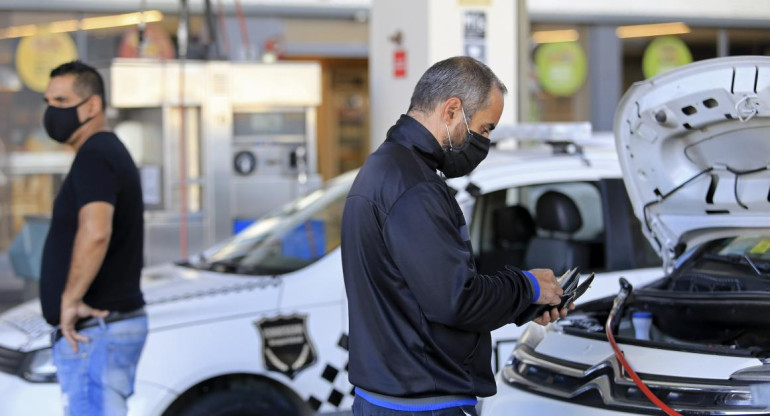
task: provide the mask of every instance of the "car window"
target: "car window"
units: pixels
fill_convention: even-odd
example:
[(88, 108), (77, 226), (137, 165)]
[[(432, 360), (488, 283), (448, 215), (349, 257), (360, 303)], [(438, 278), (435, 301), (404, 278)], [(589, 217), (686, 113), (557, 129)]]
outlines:
[[(560, 182), (508, 188), (482, 195), (476, 202), (471, 224), (471, 232), (478, 268), (481, 273), (495, 273), (507, 264), (521, 268), (548, 267), (543, 261), (548, 261), (546, 255), (538, 255), (532, 251), (546, 249), (552, 245), (567, 246), (566, 250), (572, 253), (574, 249), (582, 253), (581, 267), (597, 270), (604, 269), (604, 222), (601, 193), (595, 182)], [(573, 204), (577, 211), (570, 211), (570, 216), (577, 217), (568, 219), (572, 225), (581, 224), (575, 229), (561, 229), (556, 221), (538, 217), (537, 206), (539, 199), (547, 194), (552, 198), (558, 193), (559, 204)]]
[(770, 266), (770, 235), (761, 234), (755, 235), (745, 235), (723, 240), (721, 244), (711, 246), (708, 250), (710, 254), (726, 257), (738, 257), (745, 260), (747, 258), (755, 262), (760, 262), (764, 265)]
[(327, 186), (293, 202), (262, 218), (233, 237), (203, 253), (192, 265), (196, 267), (223, 272), (260, 275), (289, 273), (310, 265), (340, 245), (341, 218), (346, 197), (352, 183), (352, 175), (329, 183)]

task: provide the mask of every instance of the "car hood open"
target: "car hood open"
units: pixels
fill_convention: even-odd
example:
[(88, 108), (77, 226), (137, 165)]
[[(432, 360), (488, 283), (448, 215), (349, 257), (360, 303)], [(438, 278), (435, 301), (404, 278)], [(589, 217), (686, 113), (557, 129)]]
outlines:
[(668, 266), (686, 249), (707, 240), (770, 227), (770, 71), (770, 57), (748, 56), (706, 60), (669, 71), (650, 79), (634, 84), (623, 97), (616, 112), (614, 123), (616, 145), (627, 189), (636, 215), (641, 221), (646, 236)]

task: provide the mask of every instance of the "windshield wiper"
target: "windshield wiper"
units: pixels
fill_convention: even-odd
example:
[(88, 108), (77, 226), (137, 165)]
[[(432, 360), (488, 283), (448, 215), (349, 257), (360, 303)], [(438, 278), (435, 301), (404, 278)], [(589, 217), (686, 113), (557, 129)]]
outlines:
[(230, 260), (221, 260), (217, 261), (207, 262), (201, 264), (202, 268), (212, 271), (226, 273), (238, 273), (241, 266), (238, 261)]
[(741, 264), (740, 258), (735, 255), (730, 255), (726, 256), (709, 253), (703, 253), (702, 257), (709, 260), (719, 261), (724, 263), (733, 264)]
[(253, 265), (244, 265), (239, 261), (230, 259), (228, 260), (220, 260), (202, 264), (201, 268), (211, 271), (222, 273), (238, 274), (243, 275), (249, 275), (274, 276), (286, 273), (292, 271), (273, 267), (268, 267)]
[(269, 267), (253, 265), (247, 266), (242, 266), (238, 269), (238, 273), (243, 274), (259, 276), (276, 276), (294, 271), (281, 268), (273, 267)]
[(727, 255), (718, 255), (710, 253), (704, 253), (703, 258), (710, 260), (719, 261), (724, 263), (746, 265), (750, 266), (757, 276), (763, 277), (765, 278), (770, 276), (766, 271), (770, 270), (770, 265), (763, 263), (757, 263), (754, 261), (746, 254), (740, 255), (735, 254)]
[(765, 276), (758, 268), (748, 255), (744, 254), (743, 257), (748, 263), (752, 268), (758, 276), (763, 277)]

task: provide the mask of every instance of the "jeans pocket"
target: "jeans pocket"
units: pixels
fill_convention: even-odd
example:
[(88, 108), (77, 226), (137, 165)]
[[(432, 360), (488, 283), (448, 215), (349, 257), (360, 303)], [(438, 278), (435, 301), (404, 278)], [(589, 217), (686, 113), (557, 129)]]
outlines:
[(104, 382), (125, 398), (132, 395), (137, 365), (146, 340), (146, 332), (128, 335), (122, 334), (111, 338), (107, 346), (107, 352), (108, 356), (107, 365), (104, 374)]
[(145, 338), (135, 339), (112, 339), (108, 345), (108, 352), (109, 356), (108, 365), (112, 367), (121, 368), (127, 368), (135, 366), (138, 362), (142, 350), (145, 342)]

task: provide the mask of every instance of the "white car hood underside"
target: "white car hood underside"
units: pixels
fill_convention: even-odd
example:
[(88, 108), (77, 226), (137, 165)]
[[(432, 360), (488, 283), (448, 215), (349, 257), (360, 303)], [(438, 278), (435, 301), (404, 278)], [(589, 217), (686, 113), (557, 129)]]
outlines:
[(753, 56), (712, 59), (685, 66), (633, 85), (622, 99), (616, 112), (614, 129), (617, 150), (627, 189), (636, 215), (642, 222), (645, 234), (668, 266), (674, 260), (677, 246), (681, 243), (690, 246), (710, 239), (744, 232), (748, 229), (770, 228), (770, 63), (770, 57)]

